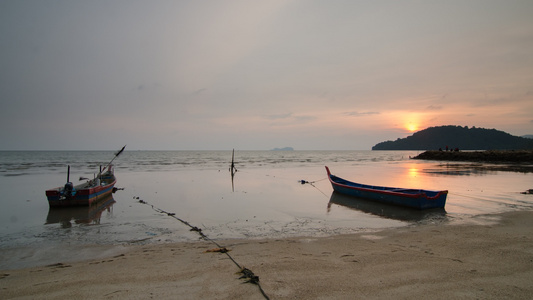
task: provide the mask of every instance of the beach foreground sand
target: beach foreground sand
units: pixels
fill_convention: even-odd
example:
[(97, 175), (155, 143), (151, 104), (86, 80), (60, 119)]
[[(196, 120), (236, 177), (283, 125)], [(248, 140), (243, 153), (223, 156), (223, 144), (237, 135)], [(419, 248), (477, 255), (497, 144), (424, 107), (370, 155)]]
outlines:
[[(461, 225), (424, 225), (339, 236), (319, 238), (294, 238), (263, 240), (230, 240), (218, 242), (231, 250), (230, 254), (238, 264), (252, 270), (260, 279), (260, 285), (270, 299), (509, 299), (530, 299), (533, 292), (533, 212), (510, 212), (498, 216), (501, 220), (491, 225), (478, 225), (474, 222)], [(105, 259), (72, 263), (61, 263), (27, 269), (0, 271), (0, 293), (2, 299), (208, 299), (265, 299), (257, 285), (246, 283), (236, 274), (239, 270), (226, 254), (204, 252), (215, 247), (211, 242), (202, 242), (127, 247), (121, 253)]]

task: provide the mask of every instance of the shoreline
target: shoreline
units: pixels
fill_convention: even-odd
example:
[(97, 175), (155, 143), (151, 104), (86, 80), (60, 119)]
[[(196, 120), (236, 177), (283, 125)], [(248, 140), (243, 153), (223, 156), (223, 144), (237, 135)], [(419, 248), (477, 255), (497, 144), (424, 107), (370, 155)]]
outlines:
[[(533, 292), (533, 219), (533, 211), (518, 211), (493, 215), (500, 221), (487, 225), (478, 225), (474, 220), (468, 224), (427, 224), (327, 237), (308, 237), (250, 240), (222, 240), (217, 242), (230, 250), (229, 254), (238, 264), (251, 270), (260, 278), (260, 285), (271, 299), (319, 298), (323, 299), (352, 298), (378, 299), (385, 298), (419, 298), (423, 299), (448, 298), (519, 299), (528, 298)], [(256, 285), (244, 282), (236, 272), (240, 271), (226, 254), (206, 251), (217, 247), (209, 241), (124, 247), (104, 258), (21, 269), (0, 271), (0, 288), (5, 299), (36, 296), (42, 299), (52, 299), (72, 297), (80, 298), (145, 299), (150, 297), (166, 299), (178, 297), (182, 299), (214, 298), (221, 299), (264, 299)]]

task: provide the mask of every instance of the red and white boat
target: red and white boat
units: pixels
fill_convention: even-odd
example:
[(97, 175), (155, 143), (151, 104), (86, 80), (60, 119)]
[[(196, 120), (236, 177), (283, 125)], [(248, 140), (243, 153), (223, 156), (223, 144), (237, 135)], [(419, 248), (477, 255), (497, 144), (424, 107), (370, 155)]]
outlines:
[(103, 170), (101, 170), (95, 178), (79, 185), (75, 185), (69, 180), (70, 174), (70, 166), (68, 166), (67, 183), (63, 186), (47, 190), (46, 193), (50, 207), (73, 206), (89, 206), (111, 194), (114, 190), (114, 186), (116, 182), (112, 162), (117, 157), (123, 152), (126, 146), (124, 146), (121, 150), (116, 153), (114, 158), (107, 165)]

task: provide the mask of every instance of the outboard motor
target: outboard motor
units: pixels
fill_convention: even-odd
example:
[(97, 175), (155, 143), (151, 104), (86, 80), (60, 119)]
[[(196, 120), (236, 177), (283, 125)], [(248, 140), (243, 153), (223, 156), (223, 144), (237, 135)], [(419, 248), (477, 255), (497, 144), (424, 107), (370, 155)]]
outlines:
[(74, 187), (72, 182), (67, 182), (64, 187), (63, 191), (63, 195), (66, 197), (69, 197), (73, 195), (73, 193)]

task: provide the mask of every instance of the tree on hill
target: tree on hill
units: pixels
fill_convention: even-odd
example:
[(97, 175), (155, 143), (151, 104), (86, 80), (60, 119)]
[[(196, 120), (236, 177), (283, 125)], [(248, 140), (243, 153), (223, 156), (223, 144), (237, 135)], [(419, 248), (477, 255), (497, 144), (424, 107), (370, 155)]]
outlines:
[(495, 129), (488, 129), (472, 127), (473, 128), (449, 125), (447, 126), (431, 127), (415, 133), (411, 136), (393, 141), (382, 142), (375, 145), (371, 150), (431, 150), (444, 149), (448, 146), (451, 149), (458, 148), (462, 150), (505, 150), (528, 149), (533, 149), (533, 140), (515, 136)]

